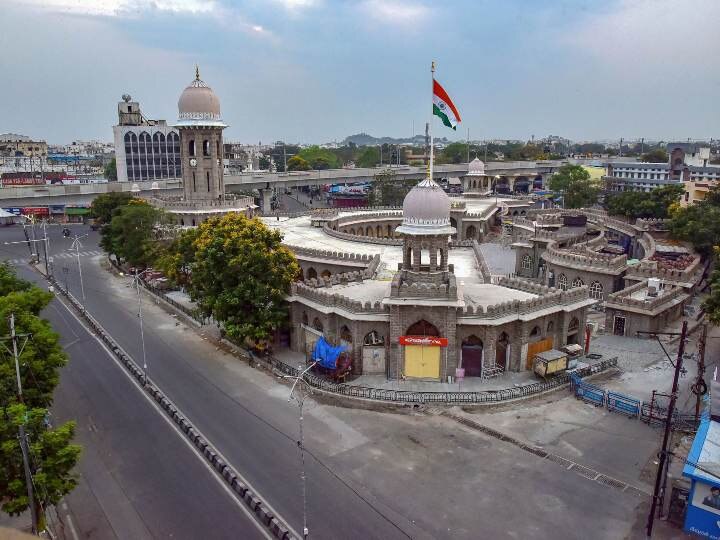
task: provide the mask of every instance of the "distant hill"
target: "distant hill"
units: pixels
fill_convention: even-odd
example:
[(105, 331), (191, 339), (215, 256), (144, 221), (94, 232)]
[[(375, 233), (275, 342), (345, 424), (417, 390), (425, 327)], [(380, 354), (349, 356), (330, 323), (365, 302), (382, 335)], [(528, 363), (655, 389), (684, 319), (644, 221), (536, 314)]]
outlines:
[[(343, 146), (352, 143), (358, 146), (374, 146), (382, 144), (405, 144), (421, 146), (425, 144), (425, 135), (416, 135), (411, 138), (375, 137), (365, 133), (358, 133), (360, 134), (351, 135), (345, 138), (342, 142)], [(436, 143), (446, 144), (450, 142), (444, 137), (442, 138), (435, 138)]]

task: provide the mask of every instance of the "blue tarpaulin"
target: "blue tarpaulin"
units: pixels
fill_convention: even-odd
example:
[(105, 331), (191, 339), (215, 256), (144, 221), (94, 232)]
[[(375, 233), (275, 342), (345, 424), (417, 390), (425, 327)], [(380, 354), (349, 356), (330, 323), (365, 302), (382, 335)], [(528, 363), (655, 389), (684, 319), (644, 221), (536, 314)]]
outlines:
[(329, 369), (335, 369), (338, 357), (348, 348), (344, 345), (334, 346), (327, 342), (322, 335), (315, 344), (311, 359), (318, 362), (323, 367)]

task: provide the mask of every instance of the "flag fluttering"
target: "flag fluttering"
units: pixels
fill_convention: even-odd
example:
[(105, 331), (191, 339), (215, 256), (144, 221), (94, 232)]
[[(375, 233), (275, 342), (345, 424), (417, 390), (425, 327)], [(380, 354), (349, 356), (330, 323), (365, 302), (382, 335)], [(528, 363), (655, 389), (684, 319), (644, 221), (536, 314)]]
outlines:
[(461, 122), (461, 120), (459, 112), (450, 98), (442, 86), (433, 78), (433, 114), (440, 118), (445, 126), (449, 127), (454, 130), (456, 130), (457, 124)]

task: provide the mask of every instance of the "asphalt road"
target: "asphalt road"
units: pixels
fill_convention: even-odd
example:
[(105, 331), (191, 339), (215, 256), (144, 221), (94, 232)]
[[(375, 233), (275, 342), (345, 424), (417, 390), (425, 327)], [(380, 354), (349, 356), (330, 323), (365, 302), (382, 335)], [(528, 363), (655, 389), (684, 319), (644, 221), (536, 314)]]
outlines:
[[(208, 379), (196, 364), (203, 361), (180, 343), (167, 342), (146, 320), (145, 341), (150, 377), (200, 430), (276, 511), (297, 530), (302, 530), (303, 516), (297, 439), (297, 409), (287, 404), (281, 412), (264, 410), (248, 396), (238, 398)], [(388, 539), (424, 536), (422, 532), (409, 521), (342, 480), (324, 463), (308, 458), (307, 467), (308, 520), (313, 523), (312, 534), (313, 538)], [(108, 294), (109, 274), (89, 259), (99, 252), (99, 235), (85, 226), (71, 226), (72, 234), (90, 235), (82, 240), (81, 261), (87, 309), (136, 361), (142, 358), (137, 319), (137, 304), (132, 296), (125, 300)], [(58, 281), (62, 284), (66, 278), (71, 292), (80, 299), (81, 291), (76, 261), (70, 249), (71, 240), (62, 237), (60, 226), (50, 229), (50, 252)], [(0, 246), (0, 258), (16, 259), (29, 256), (27, 245), (22, 245)], [(0, 241), (22, 240), (22, 229), (18, 226), (0, 230)], [(108, 374), (108, 381), (122, 380), (126, 376), (114, 366)], [(177, 473), (187, 480), (188, 474), (177, 468)], [(171, 446), (180, 446), (178, 440), (170, 440)], [(63, 274), (62, 266), (68, 268), (67, 274)], [(128, 396), (127, 401), (139, 399)]]
[[(84, 447), (78, 470), (80, 485), (57, 509), (64, 520), (66, 538), (123, 539), (170, 538), (247, 538), (258, 539), (267, 537), (245, 509), (165, 417), (101, 345), (57, 298), (43, 314), (61, 336), (61, 343), (71, 358), (63, 370), (52, 409), (54, 423), (60, 423), (73, 418), (77, 423), (77, 442)], [(2, 259), (22, 259), (28, 251), (7, 246), (2, 246)], [(26, 266), (18, 265), (20, 275), (43, 286), (36, 273)], [(3, 242), (16, 235), (18, 229), (4, 229), (0, 233)]]

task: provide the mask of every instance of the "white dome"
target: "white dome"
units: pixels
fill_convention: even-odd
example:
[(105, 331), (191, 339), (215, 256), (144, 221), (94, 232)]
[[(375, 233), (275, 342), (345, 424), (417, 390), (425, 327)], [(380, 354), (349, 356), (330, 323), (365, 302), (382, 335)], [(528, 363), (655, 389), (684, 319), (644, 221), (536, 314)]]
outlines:
[(199, 78), (199, 72), (196, 67), (196, 77), (182, 93), (178, 101), (178, 121), (176, 125), (181, 126), (188, 126), (192, 125), (225, 127), (220, 112), (220, 103), (218, 98), (211, 88)]
[(485, 175), (485, 166), (484, 162), (480, 160), (476, 157), (469, 163), (468, 168), (468, 176), (474, 176)]
[(451, 205), (450, 198), (437, 183), (430, 179), (425, 179), (413, 188), (406, 196), (403, 203), (403, 224), (397, 228), (397, 232), (405, 234), (418, 235), (453, 234), (455, 230), (450, 224), (450, 211)]

